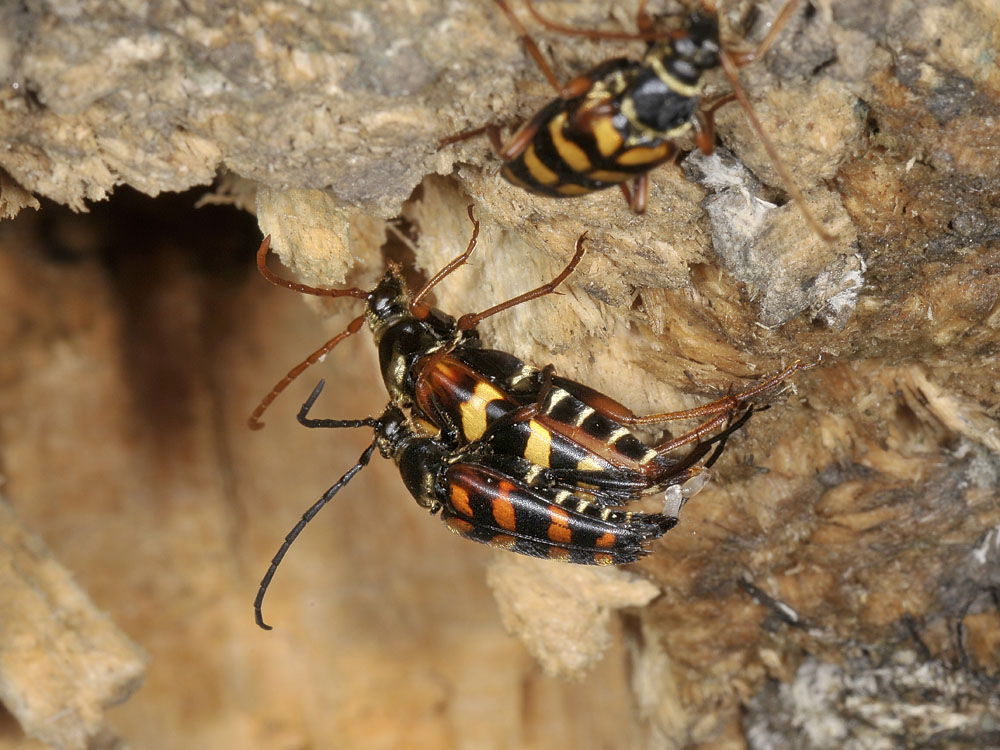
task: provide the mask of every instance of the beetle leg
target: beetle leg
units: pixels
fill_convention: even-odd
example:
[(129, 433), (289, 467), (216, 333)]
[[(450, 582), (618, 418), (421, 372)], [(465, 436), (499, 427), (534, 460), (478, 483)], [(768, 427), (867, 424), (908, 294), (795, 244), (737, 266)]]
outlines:
[(458, 321), (458, 327), (462, 330), (469, 330), (476, 327), (483, 320), (509, 308), (554, 293), (556, 289), (575, 269), (579, 263), (584, 253), (584, 241), (586, 237), (586, 231), (577, 240), (575, 252), (567, 266), (552, 280), (532, 290), (489, 308), (479, 313), (463, 315)]

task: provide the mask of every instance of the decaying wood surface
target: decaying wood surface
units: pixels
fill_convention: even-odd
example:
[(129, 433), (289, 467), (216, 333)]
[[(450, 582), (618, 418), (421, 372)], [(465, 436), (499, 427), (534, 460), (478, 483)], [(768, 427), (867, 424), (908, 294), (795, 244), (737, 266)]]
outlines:
[[(126, 371), (138, 394), (179, 388), (196, 405), (178, 433), (138, 418), (141, 402), (115, 402), (114, 336), (80, 355), (75, 318), (7, 360), (8, 388), (37, 391), (49, 408), (69, 382), (115, 404), (121, 457), (86, 474), (88, 492), (109, 498), (107, 472), (147, 471), (124, 488), (158, 487), (134, 512), (163, 558), (117, 554), (133, 576), (186, 571), (202, 594), (204, 637), (185, 643), (156, 613), (180, 583), (125, 607), (128, 589), (102, 582), (98, 600), (165, 669), (147, 693), (177, 707), (178, 659), (199, 657), (220, 698), (197, 731), (262, 747), (346, 738), (359, 747), (387, 746), (403, 735), (412, 747), (618, 746), (672, 747), (977, 747), (996, 742), (995, 678), (1000, 667), (998, 353), (1000, 341), (1000, 11), (990, 0), (819, 0), (805, 5), (766, 60), (741, 72), (754, 106), (815, 212), (838, 238), (827, 245), (810, 233), (737, 105), (719, 112), (720, 153), (655, 172), (647, 215), (633, 217), (615, 191), (566, 202), (531, 197), (502, 182), (485, 138), (437, 150), (439, 137), (489, 122), (507, 126), (530, 115), (552, 94), (493, 3), (341, 2), (314, 8), (277, 2), (256, 8), (76, 5), (2, 9), (0, 73), (11, 84), (0, 97), (0, 166), (28, 192), (80, 209), (123, 183), (150, 194), (208, 183), (226, 170), (217, 199), (251, 204), (281, 257), (310, 284), (371, 283), (391, 255), (428, 275), (465, 246), (470, 230), (465, 206), (473, 204), (483, 230), (474, 260), (436, 289), (437, 304), (454, 314), (483, 309), (555, 275), (585, 229), (589, 252), (562, 294), (519, 307), (482, 324), (488, 342), (607, 392), (641, 413), (693, 406), (800, 359), (824, 358), (746, 427), (655, 555), (627, 572), (583, 572), (466, 548), (411, 505), (390, 471), (364, 474), (302, 543), (267, 604), (294, 637), (243, 632), (229, 616), (250, 600), (255, 575), (288, 525), (361, 451), (362, 437), (315, 435), (289, 424), (299, 390), (275, 403), (265, 432), (248, 437), (237, 426), (255, 396), (324, 337), (281, 328), (304, 325), (287, 293), (250, 286), (219, 297), (237, 308), (194, 306), (229, 323), (221, 331), (260, 330), (223, 356), (229, 374), (203, 363), (201, 381), (166, 358), (202, 325), (183, 311), (208, 292), (175, 268), (178, 291), (151, 281), (120, 293), (147, 311), (163, 328), (138, 327), (94, 292), (76, 301), (89, 318), (160, 355)], [(6, 397), (2, 448), (11, 503), (44, 536), (60, 532), (43, 509), (64, 486), (30, 462)], [(354, 416), (375, 370), (361, 335), (329, 358), (323, 373), (342, 393), (322, 396), (330, 415)], [(538, 34), (562, 79), (635, 46)], [(539, 9), (579, 27), (631, 27), (632, 5), (546, 0)], [(38, 289), (42, 279), (102, 288), (99, 267), (69, 278), (15, 256), (2, 280), (10, 294)], [(549, 683), (499, 633), (499, 616), (551, 672), (607, 681), (607, 711), (586, 690)], [(780, 2), (723, 3), (726, 38), (756, 40)], [(83, 568), (110, 564), (93, 548), (46, 538), (92, 592)], [(121, 710), (123, 733), (138, 745), (157, 703), (140, 704), (145, 690)], [(344, 301), (326, 307), (332, 333), (358, 312)], [(282, 473), (286, 450), (316, 462)], [(92, 512), (105, 514), (136, 495), (124, 490)], [(44, 320), (42, 301), (10, 313)], [(157, 734), (194, 737), (164, 718)], [(23, 200), (2, 180), (3, 209)], [(197, 522), (200, 547), (180, 543)], [(7, 325), (11, 346), (31, 331)], [(622, 627), (608, 612), (631, 605)], [(488, 579), (501, 614), (487, 604)], [(495, 707), (490, 722), (476, 697)]]
[(0, 498), (0, 551), (3, 598), (0, 613), (4, 634), (0, 655), (0, 699), (29, 735), (56, 747), (71, 748), (115, 748), (115, 736), (105, 724), (104, 711), (127, 700), (141, 684), (146, 656), (86, 596), (38, 538), (25, 531), (7, 503)]

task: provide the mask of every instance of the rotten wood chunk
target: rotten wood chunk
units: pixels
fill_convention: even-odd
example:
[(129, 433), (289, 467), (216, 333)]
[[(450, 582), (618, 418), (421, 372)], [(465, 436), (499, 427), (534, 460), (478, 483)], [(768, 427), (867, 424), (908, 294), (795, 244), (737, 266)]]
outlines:
[(27, 531), (6, 502), (0, 499), (0, 684), (0, 700), (28, 735), (54, 747), (67, 750), (115, 747), (120, 743), (105, 721), (104, 710), (126, 701), (142, 684), (148, 656), (99, 610), (40, 539)]

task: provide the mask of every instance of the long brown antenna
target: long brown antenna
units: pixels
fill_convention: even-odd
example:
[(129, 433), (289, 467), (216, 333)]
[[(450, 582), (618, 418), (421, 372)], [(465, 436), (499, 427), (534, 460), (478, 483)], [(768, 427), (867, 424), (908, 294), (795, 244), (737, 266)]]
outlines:
[(532, 0), (523, 0), (529, 13), (539, 24), (552, 31), (566, 35), (579, 36), (594, 39), (602, 39), (626, 41), (655, 41), (681, 37), (687, 34), (682, 30), (668, 30), (657, 32), (642, 30), (649, 27), (650, 23), (645, 10), (646, 0), (640, 0), (639, 8), (637, 12), (637, 24), (641, 30), (637, 32), (609, 31), (590, 29), (582, 29), (564, 25), (554, 21), (544, 16), (536, 9)]
[(559, 81), (551, 67), (532, 38), (523, 25), (504, 0), (494, 0), (508, 18), (520, 37), (527, 51), (541, 70), (543, 74), (556, 91), (560, 91), (562, 87)]
[(739, 82), (737, 65), (726, 52), (722, 50), (720, 57), (723, 69), (736, 97), (774, 166), (784, 182), (785, 188), (797, 205), (807, 223), (822, 240), (829, 243), (836, 240), (836, 236), (827, 231), (809, 209), (803, 195), (786, 164), (780, 156), (756, 115), (747, 95)]
[(473, 232), (465, 251), (450, 261), (445, 267), (441, 269), (415, 294), (410, 303), (410, 311), (415, 314), (420, 305), (422, 300), (430, 291), (435, 286), (459, 267), (465, 264), (476, 246), (479, 233), (480, 225), (473, 212), (473, 205), (468, 205), (467, 210), (469, 218), (473, 225)]
[(362, 315), (351, 321), (346, 329), (331, 339), (290, 370), (281, 380), (276, 383), (253, 411), (248, 421), (249, 429), (256, 430), (260, 429), (265, 425), (259, 420), (263, 413), (281, 392), (303, 372), (309, 367), (317, 362), (343, 340), (359, 331), (365, 322), (365, 316)]
[(584, 243), (587, 233), (585, 232), (577, 239), (575, 253), (567, 266), (552, 280), (534, 289), (491, 307), (479, 313), (463, 315), (458, 321), (458, 327), (463, 330), (469, 330), (477, 326), (481, 321), (498, 313), (528, 301), (554, 293), (559, 284), (567, 278), (577, 266), (584, 253)]
[(302, 293), (316, 296), (335, 297), (349, 296), (361, 299), (366, 299), (368, 295), (367, 291), (358, 288), (332, 289), (318, 288), (287, 280), (275, 274), (267, 267), (266, 260), (270, 247), (271, 236), (267, 235), (263, 240), (256, 254), (256, 264), (261, 275), (268, 281), (274, 285)]
[[(261, 401), (253, 411), (248, 421), (249, 429), (258, 430), (265, 425), (259, 420), (263, 413), (280, 393), (305, 370), (324, 356), (343, 340), (358, 331), (364, 323), (364, 316), (359, 316), (348, 325), (347, 329), (331, 339), (288, 372)], [(291, 281), (277, 275), (267, 267), (267, 258), (270, 248), (270, 234), (261, 242), (256, 255), (256, 264), (261, 275), (272, 284), (305, 294), (328, 297), (352, 297), (364, 300), (368, 298), (369, 292), (355, 287), (342, 289), (333, 289), (317, 288)]]

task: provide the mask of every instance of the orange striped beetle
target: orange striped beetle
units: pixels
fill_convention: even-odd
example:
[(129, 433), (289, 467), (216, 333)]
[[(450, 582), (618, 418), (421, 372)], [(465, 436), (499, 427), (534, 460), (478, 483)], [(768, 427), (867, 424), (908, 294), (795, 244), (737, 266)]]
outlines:
[[(692, 134), (697, 147), (707, 155), (714, 150), (714, 113), (720, 106), (738, 100), (793, 199), (814, 231), (825, 240), (833, 239), (807, 209), (800, 190), (759, 122), (738, 79), (737, 69), (763, 57), (796, 8), (799, 0), (787, 0), (762, 43), (752, 52), (735, 53), (721, 46), (715, 4), (704, 3), (704, 9), (689, 11), (679, 29), (657, 33), (646, 11), (646, 0), (640, 0), (637, 15), (638, 33), (586, 30), (563, 26), (539, 14), (531, 0), (523, 0), (529, 12), (542, 26), (559, 33), (598, 39), (645, 40), (649, 46), (640, 62), (625, 58), (610, 59), (562, 85), (540, 50), (505, 0), (494, 0), (511, 22), (528, 51), (558, 95), (518, 129), (503, 146), (494, 127), (478, 128), (441, 140), (442, 146), (487, 132), (504, 164), (500, 174), (512, 184), (547, 197), (573, 197), (618, 185), (634, 213), (643, 213), (647, 203), (650, 170), (681, 155), (675, 141)], [(703, 73), (721, 67), (733, 91), (708, 102), (702, 101)]]
[[(383, 417), (358, 420), (312, 420), (306, 415), (319, 394), (318, 387), (299, 413), (299, 421), (310, 427), (374, 427), (376, 437), (361, 458), (306, 514), (287, 537), (265, 576), (255, 605), (261, 626), (259, 606), (270, 579), (292, 541), (318, 510), (368, 462), (375, 448), (396, 462), (406, 486), (421, 505), (441, 514), (452, 530), (468, 538), (525, 554), (593, 564), (618, 564), (636, 561), (643, 552), (642, 544), (664, 534), (677, 520), (661, 514), (633, 514), (609, 508), (686, 482), (717, 460), (729, 435), (742, 426), (753, 412), (751, 400), (807, 366), (797, 363), (754, 388), (691, 410), (638, 417), (619, 403), (582, 384), (555, 376), (551, 367), (537, 369), (504, 352), (482, 348), (475, 326), (484, 318), (552, 292), (572, 272), (582, 257), (584, 236), (578, 239), (573, 259), (551, 282), (481, 312), (455, 319), (421, 302), (429, 290), (466, 261), (476, 245), (479, 225), (469, 208), (474, 228), (468, 247), (411, 297), (393, 265), (373, 290), (314, 288), (281, 279), (266, 268), (267, 238), (258, 250), (258, 268), (270, 282), (308, 294), (364, 298), (367, 312), (293, 369), (266, 396), (250, 418), (251, 427), (260, 427), (260, 415), (281, 391), (306, 368), (367, 322), (379, 351), (380, 367), (391, 400)], [(628, 427), (702, 417), (710, 417), (694, 429), (648, 448)], [(693, 446), (684, 456), (673, 455), (684, 445)]]
[[(777, 386), (796, 372), (814, 366), (798, 362), (752, 388), (693, 409), (639, 417), (613, 399), (572, 380), (555, 376), (551, 367), (539, 370), (508, 354), (491, 350), (464, 348), (455, 351), (429, 372), (423, 388), (418, 389), (416, 406), (439, 424), (450, 424), (466, 442), (483, 442), (498, 454), (524, 457), (534, 465), (528, 479), (543, 482), (557, 481), (596, 490), (623, 503), (685, 482), (700, 471), (692, 460), (697, 448), (684, 457), (673, 456), (679, 448), (690, 443), (700, 447), (702, 438), (730, 423), (734, 415), (749, 408), (753, 399)], [(640, 440), (630, 427), (710, 416), (699, 426), (679, 436), (665, 439), (651, 447)]]
[[(646, 545), (676, 526), (676, 515), (622, 511), (606, 507), (617, 499), (597, 490), (583, 491), (578, 487), (555, 480), (539, 484), (533, 463), (519, 456), (498, 454), (480, 441), (455, 448), (415, 430), (401, 409), (391, 404), (380, 417), (355, 420), (314, 419), (307, 416), (325, 384), (322, 379), (298, 412), (299, 423), (312, 428), (373, 427), (375, 436), (356, 463), (320, 497), (286, 536), (263, 577), (254, 602), (255, 621), (260, 628), (271, 629), (262, 618), (262, 602), (271, 581), (286, 552), (307, 524), (370, 460), (376, 448), (383, 457), (394, 460), (407, 489), (419, 504), (441, 517), (452, 531), (470, 540), (530, 556), (591, 565), (614, 565), (632, 563), (648, 553)], [(750, 412), (711, 439), (700, 443), (687, 460), (692, 466), (712, 451), (705, 465), (710, 466), (720, 454), (727, 437), (743, 425)]]

